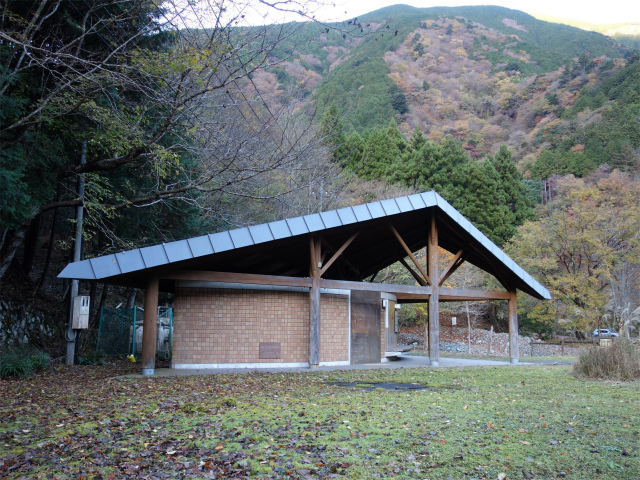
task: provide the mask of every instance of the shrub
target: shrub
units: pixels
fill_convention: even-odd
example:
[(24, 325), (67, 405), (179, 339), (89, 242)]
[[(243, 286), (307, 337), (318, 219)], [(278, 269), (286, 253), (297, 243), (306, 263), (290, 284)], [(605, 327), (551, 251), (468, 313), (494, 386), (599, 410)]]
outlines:
[(0, 378), (19, 377), (28, 377), (35, 371), (45, 369), (49, 366), (51, 359), (47, 353), (25, 349), (21, 350), (11, 350), (0, 354)]
[(31, 359), (33, 367), (37, 371), (46, 369), (50, 366), (51, 359), (50, 355), (44, 352), (37, 351), (31, 355)]
[(636, 378), (640, 378), (640, 348), (628, 341), (621, 339), (615, 341), (608, 347), (593, 346), (581, 353), (577, 362), (574, 366), (574, 373), (578, 376), (593, 378), (624, 380), (631, 380)]

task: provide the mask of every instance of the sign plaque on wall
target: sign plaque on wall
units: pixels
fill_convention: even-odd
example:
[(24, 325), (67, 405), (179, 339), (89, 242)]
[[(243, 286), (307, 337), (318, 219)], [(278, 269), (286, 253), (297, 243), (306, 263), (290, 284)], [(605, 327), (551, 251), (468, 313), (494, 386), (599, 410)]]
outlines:
[(259, 359), (281, 359), (281, 342), (259, 342)]

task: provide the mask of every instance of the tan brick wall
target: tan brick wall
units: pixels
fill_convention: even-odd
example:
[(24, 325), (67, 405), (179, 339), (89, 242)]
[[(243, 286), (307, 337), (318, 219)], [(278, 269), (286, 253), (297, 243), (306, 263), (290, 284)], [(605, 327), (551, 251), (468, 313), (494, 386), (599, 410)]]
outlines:
[[(175, 296), (174, 313), (173, 364), (273, 363), (308, 362), (309, 348), (309, 297), (307, 293), (278, 291), (190, 288), (178, 288)], [(348, 297), (336, 295), (321, 295), (321, 336), (320, 361), (348, 360)], [(281, 359), (259, 359), (259, 342), (281, 342)]]
[(320, 313), (321, 317), (320, 325), (321, 329), (320, 342), (320, 362), (338, 361), (349, 361), (349, 297), (345, 295), (340, 295), (326, 294), (321, 296), (321, 309)]

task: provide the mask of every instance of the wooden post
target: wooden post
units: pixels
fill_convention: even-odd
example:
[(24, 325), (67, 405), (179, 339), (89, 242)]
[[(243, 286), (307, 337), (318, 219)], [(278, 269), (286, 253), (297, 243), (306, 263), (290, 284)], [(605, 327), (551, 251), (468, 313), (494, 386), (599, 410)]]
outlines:
[[(432, 293), (429, 302), (429, 357), (431, 366), (435, 367), (439, 366), (439, 286), (437, 282), (432, 282)], [(438, 234), (436, 225), (435, 212), (433, 212), (430, 225), (427, 246), (428, 277), (432, 279), (439, 279), (438, 269)]]
[(319, 364), (320, 325), (320, 284), (321, 280), (320, 273), (322, 265), (320, 264), (321, 252), (321, 242), (317, 239), (311, 238), (310, 245), (310, 275), (312, 282), (309, 292), (310, 304), (310, 335), (309, 340), (310, 344), (309, 361), (310, 368), (318, 368)]
[(511, 291), (509, 300), (508, 301), (508, 314), (509, 336), (509, 347), (510, 361), (513, 365), (519, 363), (518, 331), (517, 302), (517, 296), (515, 291)]
[(142, 375), (153, 375), (155, 368), (155, 360), (157, 337), (157, 321), (158, 301), (159, 281), (159, 277), (151, 277), (148, 281), (146, 286), (144, 304), (143, 330), (142, 351)]
[(564, 338), (562, 338), (561, 341), (561, 356), (564, 356)]

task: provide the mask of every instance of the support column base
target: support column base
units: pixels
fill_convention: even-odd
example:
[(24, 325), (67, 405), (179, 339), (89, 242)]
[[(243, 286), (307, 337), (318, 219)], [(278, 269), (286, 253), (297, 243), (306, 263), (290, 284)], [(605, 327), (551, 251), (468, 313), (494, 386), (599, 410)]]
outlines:
[(439, 361), (433, 360), (434, 361), (430, 361), (430, 366), (435, 367), (439, 367)]
[(154, 368), (143, 368), (141, 373), (142, 373), (143, 376), (150, 376), (154, 375)]
[(309, 367), (309, 369), (313, 370), (317, 370), (319, 367), (319, 365), (315, 364), (310, 364)]
[(519, 364), (519, 359), (517, 358), (511, 358), (510, 361), (511, 364)]

